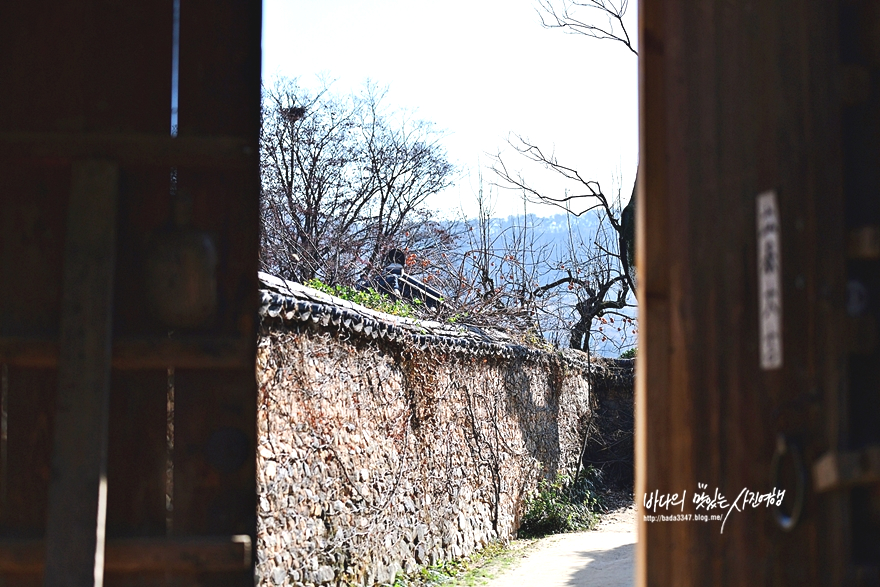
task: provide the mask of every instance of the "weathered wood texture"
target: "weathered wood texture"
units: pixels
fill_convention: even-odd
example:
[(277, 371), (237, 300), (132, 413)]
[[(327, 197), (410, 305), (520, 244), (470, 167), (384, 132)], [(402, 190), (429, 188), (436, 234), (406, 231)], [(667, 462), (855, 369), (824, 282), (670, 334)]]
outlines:
[(46, 584), (77, 586), (103, 580), (103, 569), (96, 565), (96, 559), (103, 560), (106, 511), (106, 476), (111, 357), (112, 300), (115, 264), (116, 210), (118, 191), (118, 167), (106, 161), (89, 160), (74, 164), (71, 193), (69, 200), (63, 281), (63, 295), (55, 421), (47, 529)]
[[(256, 391), (255, 362), (253, 358), (245, 367), (225, 371), (181, 370), (176, 371), (174, 534), (248, 534), (256, 541)], [(257, 153), (260, 115), (260, 44), (261, 10), (259, 3), (235, 1), (194, 0), (181, 3), (180, 94), (179, 132), (181, 137), (208, 135), (236, 136), (247, 140)], [(192, 218), (196, 229), (217, 235), (216, 246), (221, 261), (217, 276), (219, 313), (213, 328), (215, 335), (240, 336), (247, 341), (249, 355), (255, 358), (256, 340), (259, 169), (255, 159), (247, 168), (206, 171), (186, 166), (179, 166), (179, 189), (192, 195)], [(243, 572), (223, 574), (205, 573), (198, 578), (202, 585), (241, 585), (253, 583), (252, 567)]]
[[(137, 370), (154, 369), (161, 370), (172, 364), (183, 368), (204, 369), (245, 369), (252, 361), (250, 350), (245, 338), (239, 335), (229, 337), (184, 335), (173, 338), (141, 337), (117, 337), (112, 344), (112, 367), (119, 370)], [(56, 337), (0, 337), (0, 363), (24, 367), (53, 368), (58, 365), (59, 345)]]
[[(732, 501), (742, 489), (770, 491), (771, 461), (778, 432), (802, 446), (807, 464), (838, 440), (836, 428), (826, 429), (826, 421), (837, 421), (845, 364), (843, 349), (844, 252), (838, 84), (837, 5), (823, 2), (724, 3), (715, 1), (645, 0), (640, 5), (641, 160), (638, 215), (638, 264), (640, 275), (640, 351), (637, 379), (637, 502), (648, 491), (693, 494), (699, 482), (718, 489)], [(818, 496), (808, 491), (804, 516), (792, 532), (782, 532), (767, 507), (732, 513), (720, 535), (718, 524), (639, 521), (637, 585), (670, 585), (839, 585), (844, 574), (846, 507), (843, 496)], [(784, 362), (782, 370), (759, 370), (755, 197), (766, 190), (776, 190), (781, 214)], [(792, 496), (795, 483), (784, 473), (781, 484)]]
[[(180, 542), (158, 547), (172, 553), (175, 544), (198, 542), (206, 533), (255, 535), (255, 518), (240, 513), (254, 506), (255, 483), (252, 464), (238, 473), (222, 499), (200, 502), (191, 489), (215, 483), (203, 452), (216, 427), (213, 410), (234, 405), (235, 418), (222, 420), (244, 435), (248, 462), (253, 462), (256, 394), (254, 378), (258, 208), (258, 162), (260, 42), (260, 4), (238, 0), (183, 3), (180, 117), (181, 140), (169, 139), (173, 2), (169, 0), (114, 4), (98, 0), (64, 3), (40, 0), (24, 3), (0, 3), (0, 239), (0, 362), (8, 361), (8, 477), (1, 479), (7, 500), (0, 513), (0, 535), (12, 539), (42, 539), (46, 526), (50, 455), (55, 421), (59, 327), (62, 315), (62, 270), (72, 166), (79, 159), (98, 156), (113, 159), (119, 166), (118, 226), (109, 425), (107, 521), (108, 542), (148, 538), (154, 542), (166, 535), (166, 368), (179, 363), (196, 370), (179, 392), (191, 424), (177, 419), (186, 451), (176, 453), (175, 472), (181, 479), (174, 497), (194, 505), (175, 510), (172, 524)], [(210, 234), (218, 247), (218, 306), (214, 321), (199, 328), (170, 335), (146, 310), (144, 272), (151, 237), (171, 227), (170, 170), (172, 163), (180, 167), (180, 186), (193, 198), (192, 229)], [(133, 575), (109, 567), (106, 585), (165, 584), (174, 578), (162, 572)], [(249, 572), (239, 569), (223, 578), (200, 577), (200, 584), (253, 584)], [(37, 585), (41, 575), (0, 572), (5, 585)], [(190, 438), (188, 430), (198, 430), (204, 437)], [(188, 572), (208, 569), (196, 564)]]
[[(840, 483), (824, 488), (830, 490), (829, 498), (848, 502), (849, 523), (844, 537), (849, 546), (847, 577), (854, 585), (880, 584), (880, 485), (877, 478), (877, 446), (880, 442), (880, 347), (877, 343), (877, 325), (880, 312), (880, 200), (877, 192), (880, 164), (880, 89), (876, 81), (880, 72), (880, 3), (875, 0), (842, 3), (840, 20), (841, 60), (847, 72), (855, 71), (870, 82), (859, 92), (850, 92), (841, 113), (846, 227), (848, 232), (847, 245), (847, 309), (851, 334), (845, 392), (841, 394), (840, 409), (835, 420), (828, 422), (837, 428), (837, 440), (826, 455), (841, 455), (839, 463), (844, 464), (855, 456), (859, 460), (857, 470), (838, 469)], [(823, 461), (819, 461), (813, 473), (821, 473)], [(817, 474), (817, 486), (823, 479)]]
[[(169, 125), (172, 2), (167, 0), (135, 5), (88, 1), (62, 5), (39, 1), (26, 3), (4, 3), (0, 9), (0, 81), (4, 88), (0, 118), (0, 133), (7, 137), (47, 133), (68, 135), (143, 133), (167, 136)], [(4, 224), (0, 257), (0, 336), (58, 338), (62, 309), (62, 265), (72, 174), (75, 158), (94, 155), (98, 152), (66, 152), (51, 141), (42, 141), (44, 151), (39, 158), (25, 149), (4, 150), (0, 162), (0, 221)], [(55, 391), (59, 382), (54, 371), (30, 368), (9, 368), (9, 412), (8, 466), (9, 510), (2, 514), (0, 531), (6, 536), (40, 538), (46, 530), (50, 448), (55, 429)], [(159, 519), (164, 520), (164, 493), (153, 489), (152, 477), (161, 477), (165, 465), (151, 470), (149, 461), (120, 460), (112, 435), (124, 425), (126, 434), (148, 444), (150, 423), (145, 412), (111, 428), (108, 476), (121, 469), (128, 475), (124, 487), (108, 483), (110, 526), (129, 536), (144, 531), (133, 519), (119, 519), (129, 513), (112, 504), (120, 502), (119, 490), (146, 497), (151, 496)], [(116, 206), (123, 211), (136, 199), (155, 199), (168, 191), (168, 169), (120, 168)], [(164, 451), (164, 384), (155, 390), (163, 416), (155, 422), (162, 436), (158, 448)], [(37, 584), (43, 582), (39, 574), (6, 576), (6, 584)], [(113, 376), (110, 394), (111, 412), (123, 392)], [(100, 430), (101, 422), (80, 422), (79, 426)], [(133, 231), (129, 223), (120, 222), (119, 235)], [(139, 517), (151, 515), (147, 509), (138, 512)], [(119, 262), (126, 263), (125, 255), (116, 255)], [(164, 523), (153, 531), (164, 533)], [(124, 220), (113, 212), (114, 221)]]
[[(250, 568), (252, 555), (252, 542), (248, 535), (188, 539), (146, 538), (126, 538), (107, 541), (105, 553), (105, 569), (108, 574), (114, 574), (137, 573), (142, 581), (145, 573), (184, 573), (189, 575), (209, 570), (217, 572), (239, 571)], [(32, 575), (41, 573), (45, 562), (45, 545), (40, 540), (19, 540), (15, 541), (0, 541), (0, 571), (14, 575)]]
[(246, 168), (257, 155), (249, 141), (233, 137), (176, 137), (154, 134), (114, 133), (19, 133), (0, 133), (0, 155), (26, 162), (53, 160), (59, 157), (84, 159), (89, 158), (111, 159), (123, 165), (172, 167), (178, 165), (213, 168)]

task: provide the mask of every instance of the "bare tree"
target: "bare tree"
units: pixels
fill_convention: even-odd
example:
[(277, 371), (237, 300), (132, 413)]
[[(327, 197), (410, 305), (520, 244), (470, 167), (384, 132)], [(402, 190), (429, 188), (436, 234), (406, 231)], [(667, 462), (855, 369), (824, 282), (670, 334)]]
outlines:
[(354, 283), (361, 272), (373, 268), (387, 248), (429, 246), (433, 227), (442, 233), (423, 206), (426, 198), (450, 185), (454, 171), (439, 143), (440, 135), (429, 123), (413, 119), (405, 113), (391, 112), (382, 104), (385, 92), (368, 83), (362, 93), (342, 96), (331, 93), (326, 85), (316, 93), (300, 87), (297, 80), (280, 79), (263, 90), (263, 120), (261, 136), (262, 206), (261, 263), (265, 269), (298, 282), (317, 277), (328, 283)]
[[(569, 245), (564, 266), (560, 266), (559, 275), (538, 288), (538, 293), (542, 295), (565, 285), (574, 301), (570, 305), (573, 316), (568, 320), (569, 330), (569, 346), (576, 349), (587, 350), (600, 345), (607, 348), (609, 344), (619, 350), (632, 343), (634, 331), (633, 320), (626, 310), (634, 306), (634, 292), (627, 274), (622, 269), (621, 256), (618, 248), (620, 241), (618, 230), (614, 228), (612, 221), (620, 210), (619, 192), (612, 205), (610, 214), (602, 207), (585, 213), (595, 216), (597, 223), (587, 236), (569, 226)], [(594, 333), (596, 340), (590, 341)], [(569, 212), (568, 219), (574, 215)]]
[[(491, 167), (497, 177), (497, 187), (520, 193), (530, 202), (553, 205), (574, 216), (595, 215), (597, 222), (595, 233), (585, 239), (569, 230), (569, 250), (557, 253), (553, 272), (543, 272), (544, 279), (533, 287), (533, 295), (544, 300), (534, 306), (540, 311), (555, 311), (557, 319), (569, 324), (569, 346), (585, 350), (591, 346), (591, 333), (598, 333), (599, 342), (608, 342), (611, 332), (631, 333), (637, 328), (627, 309), (634, 306), (636, 287), (633, 249), (634, 227), (635, 185), (628, 205), (623, 208), (619, 181), (615, 194), (607, 195), (598, 181), (585, 177), (574, 167), (560, 162), (553, 153), (548, 153), (524, 137), (512, 134), (510, 144), (520, 156), (564, 179), (570, 188), (559, 196), (535, 187), (498, 152)], [(629, 0), (538, 0), (542, 25), (602, 40), (621, 42), (634, 55), (638, 55), (624, 22)], [(546, 298), (560, 289), (567, 293), (568, 304), (548, 303)], [(574, 316), (563, 316), (566, 306)], [(574, 215), (573, 209), (581, 210)]]
[[(557, 261), (558, 275), (537, 286), (534, 293), (539, 297), (563, 286), (575, 297), (572, 306), (577, 317), (570, 321), (569, 345), (573, 348), (584, 350), (590, 348), (590, 335), (596, 322), (601, 324), (606, 315), (618, 315), (622, 319), (631, 319), (623, 312), (634, 305), (629, 295), (636, 296), (635, 278), (630, 261), (630, 246), (626, 236), (632, 231), (623, 208), (620, 188), (613, 196), (606, 195), (597, 181), (585, 178), (575, 169), (559, 162), (553, 154), (547, 154), (523, 137), (517, 136), (510, 143), (522, 157), (552, 171), (567, 180), (577, 191), (566, 191), (561, 197), (545, 193), (531, 185), (520, 172), (512, 170), (500, 154), (496, 156), (492, 168), (498, 180), (496, 184), (501, 188), (520, 192), (533, 202), (554, 205), (573, 217), (592, 213), (597, 219), (597, 230), (586, 239), (569, 231), (569, 248)], [(583, 202), (580, 212), (572, 212), (573, 204)], [(597, 331), (607, 341), (603, 326), (598, 326)]]
[(347, 233), (360, 218), (360, 210), (366, 204), (357, 166), (358, 153), (356, 115), (360, 105), (351, 97), (332, 97), (326, 89), (314, 95), (299, 86), (295, 80), (280, 79), (271, 87), (264, 88), (261, 137), (262, 214), (263, 220), (261, 259), (264, 268), (291, 279), (304, 280), (315, 277), (326, 265), (334, 236)]
[(370, 215), (367, 225), (372, 233), (372, 249), (368, 261), (373, 265), (379, 262), (382, 253), (402, 233), (429, 196), (441, 191), (450, 185), (453, 170), (438, 142), (440, 136), (429, 122), (413, 119), (406, 113), (401, 113), (394, 124), (389, 123), (389, 118), (382, 108), (383, 91), (369, 85), (366, 89), (360, 121), (366, 168), (369, 177), (370, 199), (367, 211)]
[(471, 320), (488, 325), (505, 326), (531, 337), (541, 338), (542, 330), (539, 318), (539, 307), (535, 286), (550, 267), (553, 251), (549, 246), (537, 244), (528, 211), (524, 206), (523, 215), (504, 227), (494, 216), (492, 195), (485, 193), (481, 175), (477, 192), (478, 216), (475, 220), (468, 219), (461, 221), (464, 228), (458, 255), (450, 256), (454, 260), (448, 281), (454, 293), (451, 306), (467, 310)]
[(506, 328), (517, 337), (535, 342), (542, 340), (541, 310), (551, 295), (541, 298), (534, 288), (552, 272), (553, 249), (539, 242), (532, 226), (533, 217), (524, 208), (523, 215), (506, 219), (495, 219), (491, 189), (485, 190), (481, 179), (476, 194), (478, 209), (477, 218), (462, 218), (457, 221), (444, 223), (442, 234), (432, 229), (431, 247), (423, 247), (417, 252), (410, 251), (407, 256), (406, 270), (442, 292), (444, 303), (427, 313), (430, 318), (469, 323), (474, 326)]

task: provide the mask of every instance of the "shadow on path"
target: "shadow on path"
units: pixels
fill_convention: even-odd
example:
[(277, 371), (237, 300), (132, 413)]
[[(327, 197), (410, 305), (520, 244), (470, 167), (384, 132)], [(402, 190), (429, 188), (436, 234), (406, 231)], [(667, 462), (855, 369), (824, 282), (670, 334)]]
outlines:
[(572, 587), (590, 586), (615, 587), (633, 587), (635, 578), (635, 542), (614, 547), (608, 550), (585, 550), (575, 553), (583, 565), (571, 575), (565, 585)]
[(510, 570), (490, 583), (489, 587), (630, 587), (634, 584), (635, 570), (635, 544), (636, 536), (634, 532), (613, 532), (593, 531), (552, 536), (545, 539), (547, 542), (525, 557), (516, 568)]

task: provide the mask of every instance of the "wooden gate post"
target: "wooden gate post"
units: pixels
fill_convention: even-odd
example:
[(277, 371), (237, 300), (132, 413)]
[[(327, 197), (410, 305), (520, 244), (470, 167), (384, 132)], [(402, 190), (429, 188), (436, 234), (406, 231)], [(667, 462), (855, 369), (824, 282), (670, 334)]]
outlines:
[(58, 368), (58, 392), (49, 499), (44, 586), (100, 586), (103, 582), (104, 531), (106, 516), (106, 467), (111, 358), (113, 284), (114, 280), (118, 170), (116, 165), (107, 161), (88, 160), (74, 163), (68, 214), (63, 277), (62, 311)]

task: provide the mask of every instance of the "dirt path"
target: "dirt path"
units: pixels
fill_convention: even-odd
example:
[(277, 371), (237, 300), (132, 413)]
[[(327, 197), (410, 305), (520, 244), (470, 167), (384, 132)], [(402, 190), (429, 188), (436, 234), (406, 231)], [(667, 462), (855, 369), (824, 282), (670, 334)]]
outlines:
[(528, 552), (517, 565), (489, 583), (487, 587), (630, 587), (634, 584), (635, 530), (635, 510), (630, 497), (603, 516), (597, 529), (592, 531), (551, 536), (543, 539)]

